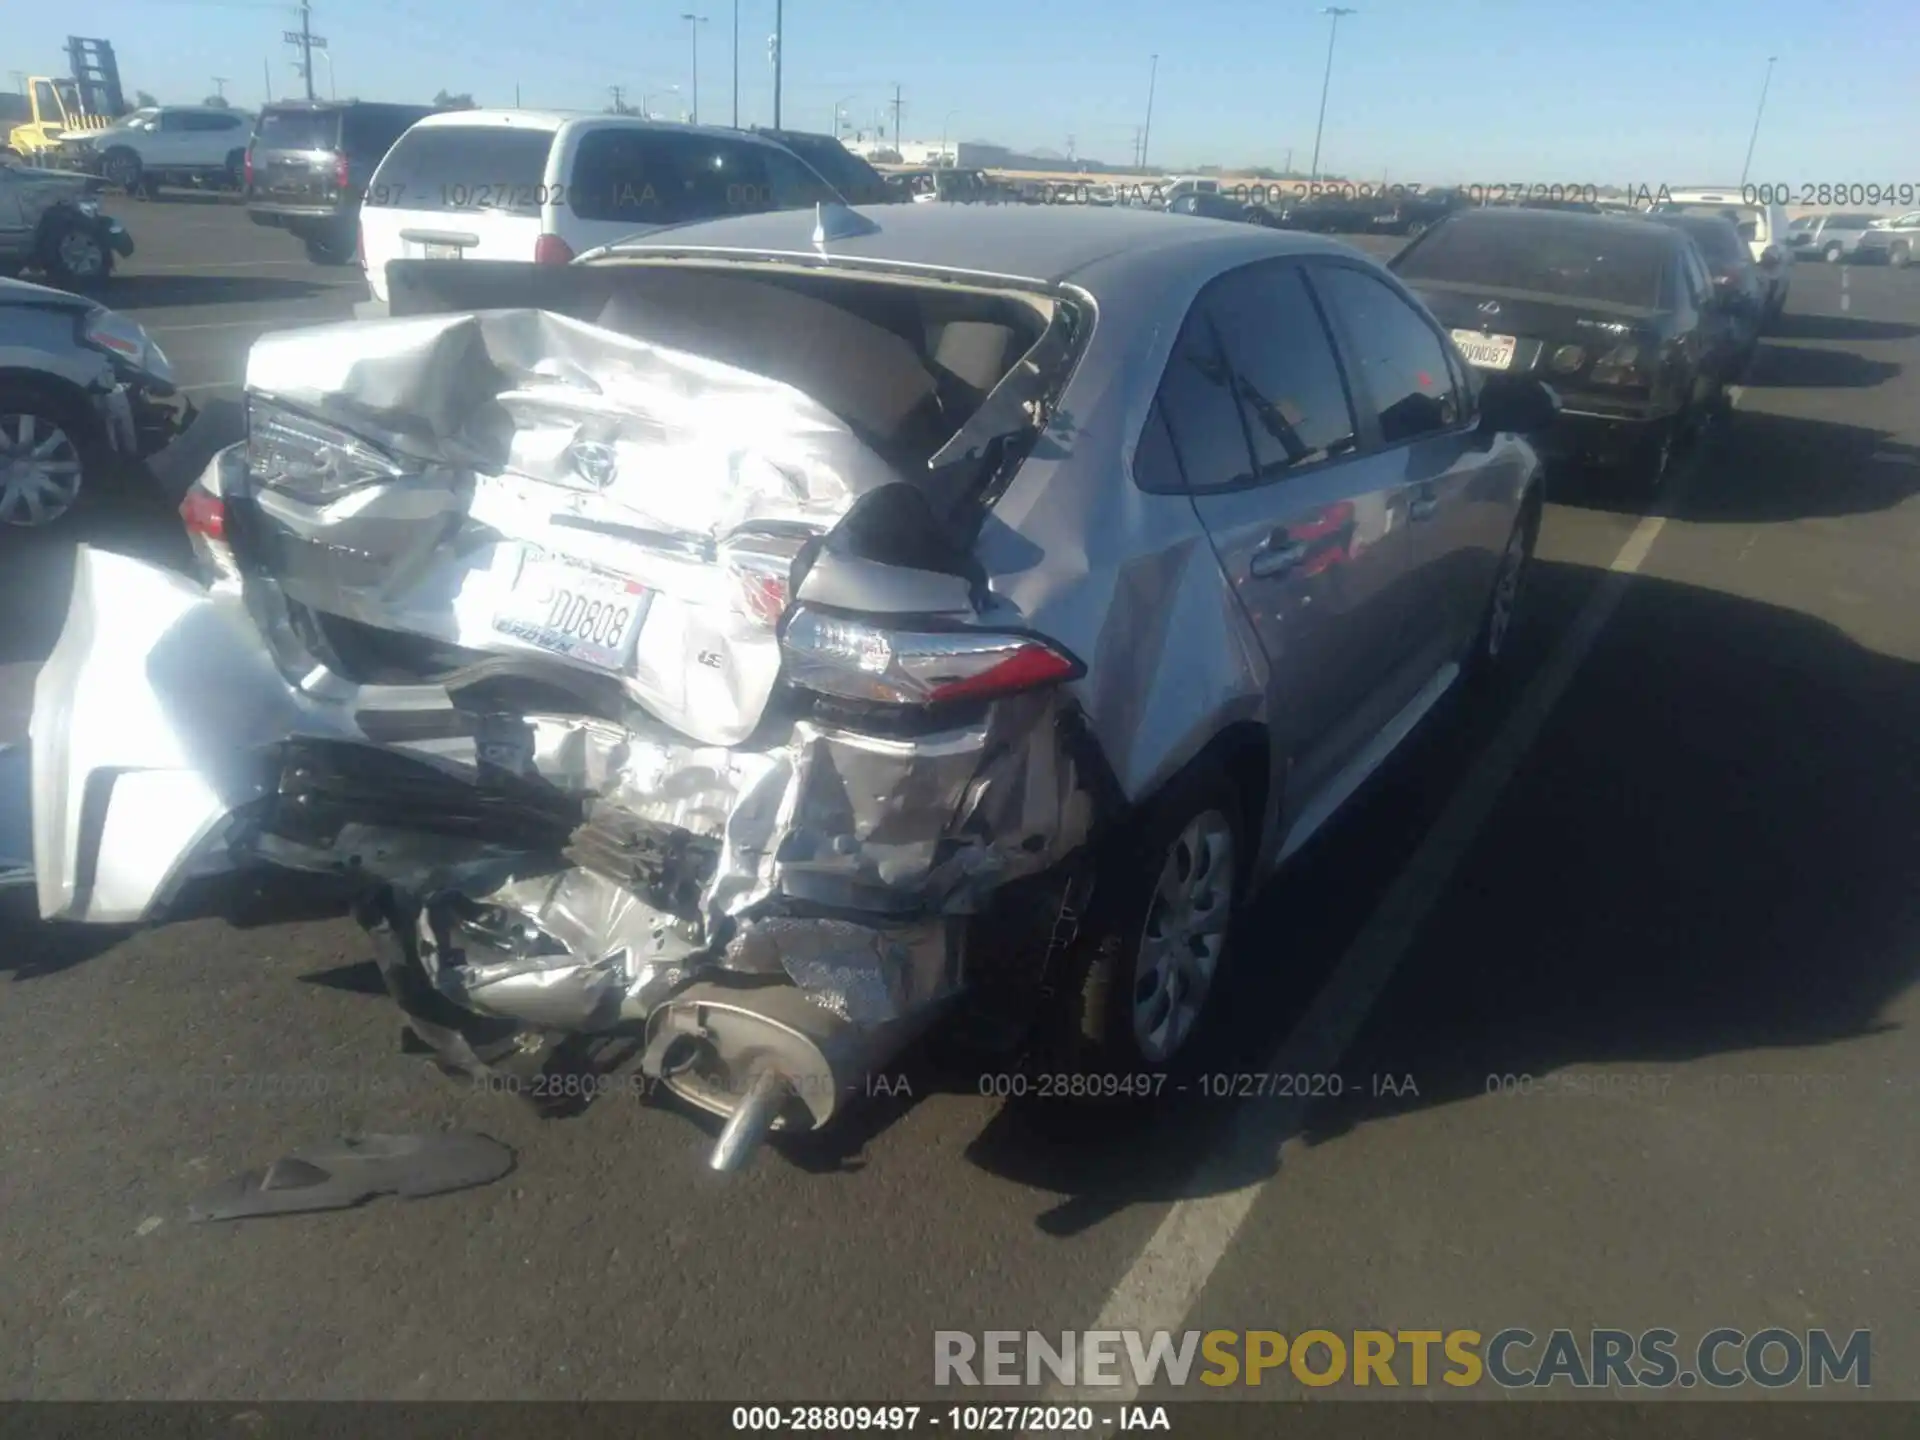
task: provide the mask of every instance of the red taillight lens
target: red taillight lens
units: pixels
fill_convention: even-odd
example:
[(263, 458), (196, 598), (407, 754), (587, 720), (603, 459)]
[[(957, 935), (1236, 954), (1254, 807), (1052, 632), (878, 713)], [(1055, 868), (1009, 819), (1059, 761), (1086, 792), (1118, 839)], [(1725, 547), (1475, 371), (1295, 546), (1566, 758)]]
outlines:
[(179, 509), (182, 520), (190, 536), (199, 536), (218, 543), (226, 543), (224, 502), (197, 485), (189, 490)]
[(542, 234), (537, 238), (534, 253), (534, 263), (563, 265), (570, 263), (575, 257), (575, 252), (563, 238), (554, 234)]
[(792, 615), (781, 641), (792, 683), (819, 693), (874, 703), (918, 706), (993, 699), (1077, 678), (1083, 671), (1077, 661), (1037, 637), (962, 628), (938, 631), (903, 631), (884, 628), (862, 620), (829, 616), (803, 606)]
[(348, 158), (345, 153), (337, 153), (335, 157), (335, 185), (338, 190), (345, 191), (350, 188), (350, 170)]

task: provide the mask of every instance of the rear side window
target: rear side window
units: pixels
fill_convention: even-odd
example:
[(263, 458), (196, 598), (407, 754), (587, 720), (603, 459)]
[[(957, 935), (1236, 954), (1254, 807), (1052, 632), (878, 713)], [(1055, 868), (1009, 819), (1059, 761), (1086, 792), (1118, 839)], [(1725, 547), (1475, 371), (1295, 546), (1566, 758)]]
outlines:
[[(1174, 346), (1159, 392), (1158, 410), (1179, 459), (1178, 469), (1192, 491), (1211, 491), (1252, 482), (1251, 455), (1234, 394), (1234, 380), (1221, 349), (1204, 295), (1192, 308)], [(1135, 470), (1140, 483), (1149, 484), (1151, 472)]]
[(1380, 279), (1345, 266), (1316, 266), (1313, 284), (1338, 313), (1354, 348), (1354, 360), (1378, 409), (1383, 441), (1389, 445), (1445, 429), (1456, 423), (1462, 409), (1454, 392), (1453, 371), (1438, 335), (1413, 306)]
[(238, 115), (213, 113), (188, 113), (185, 118), (185, 128), (190, 131), (205, 132), (224, 131), (238, 129), (243, 122), (243, 117)]
[(1297, 265), (1262, 263), (1229, 273), (1208, 290), (1206, 304), (1235, 380), (1235, 387), (1260, 478), (1270, 480), (1291, 469), (1332, 458), (1355, 448), (1357, 431), (1347, 392), (1324, 325)]
[(834, 195), (806, 166), (772, 146), (715, 136), (610, 127), (588, 132), (580, 141), (565, 198), (579, 219), (649, 226), (671, 224), (802, 205)]
[(302, 151), (335, 149), (338, 143), (339, 115), (338, 111), (268, 110), (262, 114), (255, 133), (256, 144), (261, 148)]
[(551, 131), (491, 126), (421, 125), (408, 130), (385, 156), (369, 188), (365, 203), (371, 206), (433, 212), (485, 212), (537, 216), (548, 195), (544, 180), (548, 155), (555, 136)]

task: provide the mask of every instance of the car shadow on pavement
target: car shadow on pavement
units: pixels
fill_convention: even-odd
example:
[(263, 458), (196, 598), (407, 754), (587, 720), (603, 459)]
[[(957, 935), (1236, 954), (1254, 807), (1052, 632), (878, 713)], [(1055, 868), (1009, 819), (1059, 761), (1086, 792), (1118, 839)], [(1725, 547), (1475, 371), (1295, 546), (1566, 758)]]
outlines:
[[(1920, 450), (1879, 430), (1741, 408), (1724, 419), (1709, 438), (1697, 460), (1703, 483), (1675, 484), (1657, 508), (1670, 518), (1691, 523), (1761, 524), (1882, 512), (1902, 504), (1920, 489)], [(1555, 503), (1625, 514), (1644, 514), (1648, 502), (1630, 493), (1619, 474), (1571, 468), (1555, 473), (1551, 493)]]
[(33, 980), (60, 973), (106, 953), (137, 930), (134, 926), (44, 922), (39, 919), (35, 892), (30, 886), (0, 891), (0, 936), (9, 937), (0, 946), (0, 973), (17, 982)]
[[(1457, 887), (1427, 924), (1422, 956), (1350, 1055), (1350, 1069), (1413, 1073), (1420, 1096), (1379, 1099), (1352, 1091), (1311, 1115), (1306, 1138), (1321, 1143), (1374, 1117), (1487, 1096), (1492, 1076), (1546, 1077), (1571, 1066), (1665, 1067), (1713, 1055), (1743, 1056), (1742, 1073), (1830, 1072), (1835, 1059), (1792, 1054), (1884, 1031), (1886, 1006), (1920, 979), (1920, 766), (1912, 738), (1920, 732), (1920, 666), (1869, 650), (1818, 618), (1721, 593), (1640, 578), (1613, 623), (1622, 630), (1611, 658), (1598, 657), (1537, 765), (1554, 767), (1554, 783), (1517, 792), (1479, 841), (1484, 889)], [(1884, 1090), (1869, 1058), (1854, 1056), (1855, 1096)]]
[(1896, 363), (1867, 357), (1850, 350), (1818, 348), (1812, 345), (1764, 343), (1746, 382), (1750, 389), (1787, 388), (1870, 388), (1887, 382), (1900, 375), (1902, 367)]
[[(1288, 1107), (1273, 1089), (1235, 1103), (1192, 1093), (1092, 1127), (1014, 1103), (1003, 1107), (967, 1152), (984, 1170), (1061, 1196), (1041, 1228), (1074, 1235), (1127, 1208), (1231, 1191), (1279, 1172), (1284, 1141), (1324, 1143), (1369, 1120), (1487, 1096), (1490, 1076), (1549, 1076), (1569, 1066), (1668, 1066), (1699, 1057), (1836, 1044), (1885, 1029), (1884, 1008), (1920, 977), (1920, 751), (1920, 667), (1867, 650), (1822, 620), (1748, 599), (1639, 577), (1594, 654), (1475, 842), (1339, 1066), (1338, 1095)], [(1506, 707), (1458, 709), (1410, 746), (1263, 895), (1241, 927), (1229, 1032), (1212, 1060), (1216, 1073), (1270, 1078), (1275, 1054), (1409, 857)], [(1376, 1095), (1352, 1076), (1410, 1076), (1414, 1093)], [(1539, 564), (1533, 589), (1578, 583), (1575, 567)], [(1820, 1064), (1801, 1058), (1770, 1068), (1807, 1070)]]
[(1765, 338), (1771, 340), (1809, 340), (1867, 342), (1904, 340), (1920, 335), (1920, 325), (1857, 318), (1849, 315), (1818, 314), (1788, 311), (1782, 313), (1768, 325)]
[[(245, 275), (191, 274), (121, 274), (116, 275), (101, 293), (103, 301), (119, 311), (212, 304), (247, 304), (280, 302), (331, 296), (341, 298), (342, 319), (348, 318), (348, 293), (357, 288), (351, 284)], [(301, 263), (290, 259), (289, 266)]]

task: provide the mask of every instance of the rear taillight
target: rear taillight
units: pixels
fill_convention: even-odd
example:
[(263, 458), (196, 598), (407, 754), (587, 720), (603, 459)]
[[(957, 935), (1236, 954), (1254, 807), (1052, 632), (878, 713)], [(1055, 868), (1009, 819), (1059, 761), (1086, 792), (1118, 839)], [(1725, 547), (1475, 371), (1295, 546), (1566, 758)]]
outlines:
[(575, 252), (563, 238), (555, 234), (542, 234), (537, 238), (534, 250), (534, 263), (563, 265), (570, 263), (575, 257)]
[(180, 507), (179, 513), (190, 536), (202, 537), (215, 543), (226, 544), (226, 518), (223, 500), (196, 486), (189, 490)]
[(1637, 344), (1621, 344), (1595, 362), (1588, 378), (1595, 384), (1625, 386), (1644, 386), (1649, 382), (1644, 367), (1645, 355)]
[(250, 148), (245, 152), (243, 164), (243, 184), (250, 191), (254, 181), (254, 165), (252, 152)]
[(864, 621), (830, 616), (803, 607), (795, 612), (782, 637), (783, 653), (793, 684), (821, 694), (883, 704), (921, 706), (994, 699), (1077, 678), (1084, 670), (1077, 661), (1037, 637), (984, 630), (918, 631), (887, 629)]
[(334, 178), (336, 188), (341, 191), (347, 191), (350, 187), (350, 170), (348, 156), (342, 152), (335, 155), (335, 165)]

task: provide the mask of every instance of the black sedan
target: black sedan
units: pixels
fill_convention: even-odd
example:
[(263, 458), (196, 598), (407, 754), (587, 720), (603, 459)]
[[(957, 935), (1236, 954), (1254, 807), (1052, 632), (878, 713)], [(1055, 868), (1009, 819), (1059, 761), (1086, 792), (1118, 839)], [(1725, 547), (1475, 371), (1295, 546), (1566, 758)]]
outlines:
[(1274, 211), (1279, 226), (1287, 229), (1326, 234), (1362, 233), (1372, 230), (1387, 207), (1386, 198), (1375, 194), (1347, 193), (1332, 190), (1284, 205)]
[(1643, 489), (1654, 490), (1667, 478), (1674, 458), (1695, 439), (1719, 408), (1742, 331), (1733, 298), (1716, 288), (1698, 248), (1685, 231), (1639, 219), (1517, 208), (1462, 210), (1412, 243), (1389, 264), (1448, 328), (1465, 358), (1482, 373), (1529, 374), (1549, 382), (1563, 399), (1561, 421), (1543, 443), (1549, 454), (1624, 469)]

